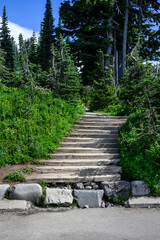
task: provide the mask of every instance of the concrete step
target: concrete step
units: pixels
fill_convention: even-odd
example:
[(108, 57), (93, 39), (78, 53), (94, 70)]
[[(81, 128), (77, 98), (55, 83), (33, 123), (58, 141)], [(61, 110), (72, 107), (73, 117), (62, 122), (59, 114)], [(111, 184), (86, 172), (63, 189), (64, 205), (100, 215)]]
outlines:
[(93, 131), (93, 133), (77, 132), (71, 132), (70, 136), (73, 137), (79, 137), (77, 138), (82, 137), (80, 138), (84, 137), (87, 138), (85, 137), (94, 138), (107, 138), (105, 139), (109, 138), (112, 138), (117, 139), (119, 135), (117, 134), (119, 133), (94, 133)]
[(107, 138), (103, 137), (105, 138), (100, 138), (96, 137), (98, 138), (84, 137), (65, 137), (63, 140), (63, 142), (69, 142), (73, 143), (74, 142), (76, 143), (81, 142), (85, 142), (92, 143), (90, 142), (94, 143), (92, 142), (97, 143), (105, 143), (103, 142), (117, 143), (117, 138), (113, 137), (115, 138), (109, 138), (109, 137)]
[(84, 130), (82, 131), (89, 130), (96, 130), (97, 131), (98, 130), (102, 130), (113, 131), (115, 131), (113, 130), (118, 131), (118, 127), (116, 126), (98, 126), (84, 125), (75, 125), (75, 128), (73, 129), (78, 130)]
[(26, 182), (39, 182), (41, 181), (50, 183), (48, 182), (87, 182), (92, 181), (96, 182), (109, 181), (107, 182), (114, 181), (119, 181), (120, 179), (120, 174), (112, 174), (96, 175), (82, 176), (71, 174), (62, 174), (51, 173), (47, 174), (33, 174), (26, 177)]
[(128, 116), (112, 116), (101, 114), (96, 114), (98, 113), (94, 114), (86, 114), (81, 117), (84, 118), (100, 118), (112, 120), (113, 119), (118, 120), (116, 119), (121, 120), (127, 120), (128, 118)]
[(89, 148), (100, 148), (98, 149), (103, 148), (118, 148), (118, 143), (114, 143), (106, 142), (102, 143), (90, 142), (71, 142), (67, 141), (69, 142), (62, 142), (61, 145), (63, 147), (74, 147)]
[(97, 152), (104, 153), (119, 153), (119, 148), (91, 148), (75, 147), (60, 147), (57, 149), (57, 153), (99, 153)]
[(119, 159), (86, 159), (82, 158), (84, 159), (62, 159), (54, 160), (56, 159), (40, 160), (40, 162), (41, 164), (51, 166), (100, 166), (115, 165), (121, 160)]
[(83, 123), (91, 122), (92, 124), (92, 122), (95, 123), (110, 123), (113, 122), (111, 123), (123, 124), (127, 121), (126, 120), (112, 119), (98, 118), (88, 118), (90, 117), (84, 118), (84, 117), (80, 119), (80, 122)]
[(51, 158), (52, 157), (55, 159), (117, 159), (121, 156), (120, 155), (119, 153), (110, 154), (112, 153), (54, 153), (56, 154), (51, 154)]
[(121, 173), (121, 168), (120, 166), (110, 165), (108, 166), (46, 166), (36, 167), (35, 170), (36, 172), (47, 173), (67, 173), (81, 175), (79, 176), (86, 175), (97, 175), (110, 173)]
[(123, 123), (119, 122), (121, 123), (116, 122), (118, 123), (114, 122), (97, 122), (99, 121), (95, 122), (96, 121), (92, 122), (94, 121), (90, 122), (88, 121), (84, 122), (86, 121), (80, 121), (82, 122), (78, 122), (77, 125), (80, 126), (92, 126), (93, 127), (94, 126), (101, 127), (99, 126), (104, 127), (118, 127), (122, 126)]
[(118, 129), (114, 130), (116, 129), (112, 130), (103, 130), (99, 129), (101, 130), (91, 129), (73, 129), (71, 133), (81, 133), (90, 134), (94, 133), (95, 135), (95, 133), (100, 134), (100, 133), (105, 134), (118, 134)]

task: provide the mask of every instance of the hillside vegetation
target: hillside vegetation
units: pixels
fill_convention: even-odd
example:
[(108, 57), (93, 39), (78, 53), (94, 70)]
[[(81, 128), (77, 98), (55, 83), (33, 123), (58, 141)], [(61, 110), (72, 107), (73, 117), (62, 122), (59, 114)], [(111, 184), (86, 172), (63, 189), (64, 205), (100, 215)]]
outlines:
[(0, 148), (0, 166), (7, 164), (14, 164), (23, 163), (38, 158), (47, 157), (47, 154), (54, 152), (62, 139), (67, 135), (68, 135), (75, 122), (84, 111), (84, 107), (79, 103), (76, 108), (72, 105), (61, 99), (53, 97), (53, 93), (49, 90), (41, 89), (37, 87), (34, 91), (33, 98), (30, 100), (30, 89), (26, 87), (22, 89), (12, 88), (7, 87), (1, 84), (0, 87)]

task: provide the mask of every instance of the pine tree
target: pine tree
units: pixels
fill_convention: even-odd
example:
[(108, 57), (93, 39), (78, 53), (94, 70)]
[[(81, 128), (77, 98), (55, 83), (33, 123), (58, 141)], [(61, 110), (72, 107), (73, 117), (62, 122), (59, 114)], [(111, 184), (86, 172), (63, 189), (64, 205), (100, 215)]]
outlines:
[(54, 41), (54, 23), (53, 25), (54, 19), (52, 13), (52, 11), (51, 0), (47, 0), (46, 4), (46, 8), (43, 21), (41, 25), (40, 39), (39, 42), (39, 61), (42, 68), (42, 70), (49, 70), (50, 66), (51, 68), (52, 52), (52, 45)]
[(12, 42), (12, 40), (10, 36), (10, 32), (8, 26), (8, 20), (6, 14), (6, 9), (4, 5), (2, 20), (2, 27), (0, 29), (0, 43), (1, 47), (5, 54), (4, 59), (5, 59), (5, 63), (4, 63), (7, 68), (11, 71), (13, 71), (14, 67), (14, 52)]
[(55, 92), (62, 98), (72, 103), (76, 103), (79, 98), (79, 94), (81, 86), (80, 81), (80, 77), (78, 72), (71, 57), (70, 50), (69, 46), (68, 45), (63, 39), (62, 35), (60, 35), (59, 43), (58, 45), (58, 49), (53, 47), (52, 51), (53, 55), (52, 64), (52, 75)]

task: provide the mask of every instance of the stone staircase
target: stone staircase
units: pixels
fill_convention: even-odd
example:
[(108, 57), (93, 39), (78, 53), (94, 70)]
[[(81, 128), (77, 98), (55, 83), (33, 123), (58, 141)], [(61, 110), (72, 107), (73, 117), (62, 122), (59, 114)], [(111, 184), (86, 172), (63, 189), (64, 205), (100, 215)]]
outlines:
[(87, 112), (81, 119), (79, 123), (75, 127), (72, 131), (69, 137), (65, 137), (60, 147), (58, 148), (56, 153), (52, 154), (52, 159), (46, 160), (40, 160), (41, 166), (35, 168), (35, 172), (31, 175), (26, 178), (26, 182), (37, 182), (41, 181), (50, 182), (86, 182), (90, 181), (97, 182), (108, 181), (108, 182), (120, 180), (121, 167), (116, 165), (120, 159), (120, 154), (117, 141), (118, 137), (118, 127), (126, 122), (127, 117), (121, 116), (108, 116), (101, 114)]

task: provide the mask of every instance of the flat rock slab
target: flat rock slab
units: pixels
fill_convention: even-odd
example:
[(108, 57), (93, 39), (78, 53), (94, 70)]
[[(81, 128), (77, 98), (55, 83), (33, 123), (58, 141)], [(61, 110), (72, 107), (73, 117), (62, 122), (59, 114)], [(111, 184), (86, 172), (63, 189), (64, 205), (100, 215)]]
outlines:
[(143, 181), (132, 181), (131, 184), (132, 192), (132, 196), (142, 196), (150, 194), (150, 189), (148, 183), (146, 183)]
[(116, 195), (122, 197), (128, 197), (129, 195), (130, 187), (130, 183), (126, 181), (117, 181), (115, 182), (103, 182), (102, 181), (101, 186), (104, 190), (105, 195), (108, 196), (114, 196)]
[(1, 184), (0, 187), (0, 200), (2, 200), (5, 196), (6, 191), (7, 193), (8, 188), (10, 188), (10, 185), (6, 184)]
[(14, 186), (13, 187), (11, 193), (9, 195), (9, 199), (22, 200), (30, 201), (34, 203), (36, 202), (36, 200), (42, 197), (42, 187), (38, 184), (18, 184)]
[(131, 198), (126, 202), (126, 206), (133, 208), (160, 208), (160, 197), (138, 197), (136, 198)]
[(94, 208), (101, 207), (102, 201), (102, 199), (104, 192), (103, 190), (74, 190), (74, 196), (76, 200), (77, 201), (80, 208), (84, 208), (85, 206), (89, 206), (90, 208)]
[(46, 195), (44, 203), (47, 204), (59, 204), (63, 206), (68, 206), (72, 205), (73, 201), (73, 199), (72, 190), (67, 189), (51, 188), (46, 188)]
[(9, 211), (7, 212), (14, 211), (12, 212), (17, 211), (26, 211), (30, 209), (31, 207), (31, 203), (24, 200), (9, 200), (5, 199), (7, 200), (1, 200), (0, 203), (0, 211)]

